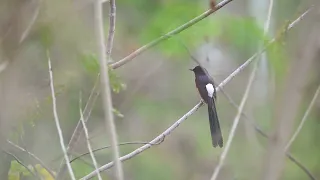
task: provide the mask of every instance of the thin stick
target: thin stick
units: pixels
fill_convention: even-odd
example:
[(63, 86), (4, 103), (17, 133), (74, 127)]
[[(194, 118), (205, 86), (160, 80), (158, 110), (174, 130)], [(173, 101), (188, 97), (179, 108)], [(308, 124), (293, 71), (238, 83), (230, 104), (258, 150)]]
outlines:
[[(40, 8), (40, 1), (36, 2), (35, 3), (38, 3), (34, 6), (36, 6), (36, 10), (34, 11), (33, 15), (30, 20), (30, 21), (27, 26), (25, 30), (23, 32), (19, 40), (19, 43), (21, 43), (25, 40), (29, 33), (32, 27), (35, 23), (36, 20), (39, 14)], [(34, 2), (30, 1), (30, 3), (34, 3)]]
[[(93, 108), (97, 99), (100, 93), (99, 88), (98, 89), (99, 85), (100, 74), (98, 74), (95, 84), (91, 91), (88, 99), (86, 104), (84, 108), (83, 114), (85, 118), (84, 121), (87, 122), (91, 114)], [(81, 119), (79, 119), (78, 123), (74, 131), (68, 144), (67, 151), (69, 156), (69, 152), (73, 150), (73, 149), (77, 143), (83, 131), (82, 132), (83, 129), (81, 121)], [(64, 175), (66, 167), (66, 165), (63, 160), (60, 164), (57, 175), (57, 179), (62, 179), (60, 178)]]
[(26, 165), (17, 157), (13, 154), (3, 149), (2, 150), (3, 152), (11, 156), (22, 166), (28, 171), (36, 178), (41, 180), (42, 179), (38, 176)]
[(17, 149), (21, 151), (29, 154), (30, 156), (31, 157), (37, 162), (44, 168), (45, 168), (47, 172), (49, 172), (50, 175), (54, 178), (55, 178), (55, 176), (52, 170), (39, 158), (34, 154), (29, 151), (28, 151), (12, 142), (9, 140), (5, 140), (9, 143), (8, 144)]
[(254, 68), (251, 73), (250, 76), (246, 89), (240, 104), (237, 114), (235, 118), (231, 129), (229, 135), (226, 145), (220, 157), (218, 164), (215, 169), (211, 178), (211, 180), (216, 180), (227, 155), (231, 146), (232, 141), (235, 134), (236, 129), (238, 125), (239, 121), (249, 94), (253, 81), (255, 77), (259, 61), (256, 61)]
[[(241, 115), (244, 109), (245, 104), (249, 96), (249, 93), (251, 89), (253, 81), (254, 81), (256, 74), (257, 68), (258, 70), (259, 59), (255, 64), (253, 69), (250, 75), (248, 83), (244, 94), (239, 107), (238, 110), (237, 114), (234, 120), (232, 127), (230, 131), (228, 140), (227, 141), (226, 146), (220, 157), (218, 164), (215, 169), (211, 178), (211, 180), (216, 180), (218, 177), (219, 172), (223, 165), (226, 157), (228, 153), (231, 146), (232, 141), (235, 134), (236, 129), (238, 125)], [(264, 35), (266, 35), (267, 34), (269, 29), (271, 16), (273, 7), (273, 0), (271, 0), (269, 4), (267, 19), (264, 29)], [(260, 54), (263, 55), (264, 53)]]
[[(85, 123), (87, 122), (92, 110), (98, 96), (99, 96), (100, 92), (98, 86), (99, 82), (100, 74), (98, 74), (95, 84), (91, 91), (88, 99), (84, 109), (83, 114), (85, 117), (84, 119)], [(79, 119), (78, 123), (72, 135), (68, 145), (68, 151), (71, 151), (78, 140), (78, 138), (80, 135), (82, 131), (81, 119)]]
[(66, 146), (65, 148), (64, 141), (62, 131), (61, 129), (59, 120), (57, 111), (56, 102), (55, 91), (54, 89), (53, 76), (49, 51), (47, 51), (48, 64), (50, 81), (51, 93), (52, 97), (53, 109), (54, 118), (60, 141), (61, 148), (63, 152), (66, 163), (68, 168), (69, 174), (72, 180), (75, 180), (75, 177), (70, 163), (68, 162), (70, 161), (68, 156), (67, 153)]
[(89, 151), (93, 164), (99, 180), (102, 180), (100, 173), (97, 169), (98, 169), (98, 167), (97, 162), (92, 150), (89, 139), (89, 134), (87, 129), (86, 124), (84, 121), (83, 113), (81, 107), (81, 96), (80, 98), (79, 109), (80, 113), (80, 117), (84, 131), (86, 139), (87, 145), (87, 147)]
[[(299, 88), (305, 83), (306, 74), (311, 67), (314, 59), (313, 55), (312, 48), (307, 48), (303, 55), (304, 62), (297, 59), (291, 63), (287, 74), (283, 77), (284, 84), (283, 82), (278, 90), (282, 93), (278, 93), (277, 102), (274, 111), (275, 124), (274, 129), (268, 144), (267, 154), (265, 160), (263, 170), (261, 173), (261, 179), (278, 179), (282, 176), (283, 170), (285, 166), (285, 153), (284, 149), (286, 144), (290, 137), (290, 132), (293, 127), (293, 120), (296, 116), (302, 97), (299, 92), (293, 89)], [(307, 36), (309, 43), (308, 45), (313, 48), (316, 43), (315, 39), (313, 38), (312, 34), (317, 32), (311, 30)]]
[(34, 165), (34, 162), (28, 150), (27, 146), (24, 142), (22, 135), (20, 135), (20, 139), (22, 144), (23, 144), (23, 147), (26, 151), (28, 155), (29, 161), (30, 159), (32, 163), (33, 162), (31, 165), (34, 170), (36, 175), (38, 175), (36, 176), (40, 178), (38, 179), (41, 179), (40, 175), (38, 171)]
[(184, 24), (177, 28), (165, 34), (160, 37), (141, 47), (124, 58), (112, 64), (111, 63), (111, 67), (115, 69), (129, 62), (139, 55), (146, 51), (147, 50), (163, 41), (168, 39), (177, 34), (190, 27), (207, 17), (223, 7), (232, 1), (234, 0), (223, 0), (223, 1), (216, 5), (217, 6), (213, 9), (210, 9), (206, 11), (200, 15)]
[[(286, 156), (294, 163), (300, 168), (308, 175), (311, 180), (315, 180), (316, 179), (308, 169), (300, 162), (289, 153), (291, 152), (286, 152)], [(250, 119), (248, 115), (243, 111), (241, 114), (246, 120), (250, 122), (256, 131), (257, 132), (264, 137), (268, 139), (270, 138), (270, 136), (262, 130), (262, 129), (256, 122), (255, 124), (255, 120)], [(235, 102), (225, 91), (221, 91), (223, 94), (227, 99), (232, 106), (237, 110), (239, 109), (239, 107)]]
[[(275, 42), (275, 38), (268, 43), (267, 44), (263, 49), (256, 53), (251, 57), (243, 64), (239, 67), (233, 72), (224, 80), (220, 83), (216, 90), (218, 91), (222, 88), (229, 82), (246, 67), (258, 56), (266, 50), (271, 44)], [(172, 125), (166, 130), (150, 142), (150, 144), (157, 142), (168, 135), (175, 129), (185, 120), (191, 115), (199, 109), (203, 104), (202, 100), (199, 103), (183, 116)], [(124, 161), (130, 159), (135, 156), (148, 149), (153, 146), (148, 144), (149, 145), (144, 145), (128, 154), (121, 157), (119, 161)], [(306, 15), (310, 12), (311, 8), (310, 8), (305, 12), (289, 25), (286, 31), (290, 30), (293, 27)], [(99, 168), (99, 171), (103, 171), (113, 167), (114, 163), (115, 162), (111, 162), (105, 165), (104, 165)], [(86, 180), (91, 178), (95, 176), (95, 172), (91, 172), (91, 173), (80, 179), (82, 180)]]
[(304, 124), (307, 119), (308, 116), (312, 109), (319, 94), (320, 89), (320, 85), (319, 85), (309, 105), (305, 113), (304, 114), (302, 119), (297, 129), (285, 147), (285, 151), (289, 151), (288, 150), (293, 142), (296, 138), (301, 130)]
[[(126, 155), (121, 157), (119, 160), (121, 161), (125, 161), (132, 158), (137, 155), (148, 149), (154, 145), (152, 144), (158, 144), (158, 142), (163, 142), (165, 137), (167, 136), (175, 129), (185, 120), (201, 107), (203, 104), (203, 102), (201, 100), (198, 104), (183, 116), (171, 126), (158, 136), (151, 141), (150, 140), (150, 144), (147, 144), (137, 149)], [(114, 166), (114, 162), (111, 162), (99, 168), (99, 171), (103, 171), (110, 168)], [(95, 172), (91, 172), (91, 173), (80, 179), (82, 180), (86, 180), (91, 178), (95, 176), (96, 174)]]
[[(100, 78), (102, 90), (102, 98), (104, 110), (105, 124), (109, 134), (108, 136), (110, 139), (112, 148), (113, 158), (115, 162), (116, 170), (116, 175), (118, 180), (123, 180), (123, 172), (122, 165), (119, 159), (120, 155), (119, 154), (119, 150), (118, 146), (116, 128), (114, 123), (112, 100), (110, 89), (110, 87), (107, 64), (111, 58), (111, 54), (115, 29), (115, 21), (116, 11), (115, 0), (110, 0), (109, 28), (108, 38), (106, 48), (103, 40), (105, 39), (103, 27), (103, 22), (102, 1), (98, 0), (94, 3), (95, 11), (95, 16), (96, 34), (99, 51), (98, 53), (99, 57), (101, 78)], [(105, 50), (108, 52), (105, 54)]]
[[(154, 145), (159, 145), (161, 142), (156, 143), (152, 144), (148, 142), (126, 142), (122, 143), (119, 143), (118, 146), (129, 145), (143, 145), (147, 144)], [(86, 155), (90, 154), (90, 152), (86, 152), (86, 153), (81, 154), (70, 161), (70, 163), (71, 163), (80, 158)], [(106, 149), (111, 148), (111, 146), (106, 146), (102, 147), (92, 150), (92, 152), (95, 152)]]

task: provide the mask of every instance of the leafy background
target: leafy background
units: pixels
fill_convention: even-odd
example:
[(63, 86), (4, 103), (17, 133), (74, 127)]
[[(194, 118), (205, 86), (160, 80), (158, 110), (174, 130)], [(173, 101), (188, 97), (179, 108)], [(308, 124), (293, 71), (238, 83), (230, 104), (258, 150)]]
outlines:
[[(5, 107), (2, 112), (1, 129), (8, 138), (19, 145), (23, 144), (30, 151), (36, 154), (53, 168), (57, 169), (62, 157), (51, 109), (52, 100), (50, 96), (46, 56), (45, 49), (50, 48), (59, 113), (65, 140), (69, 140), (75, 126), (79, 119), (79, 93), (82, 92), (83, 102), (86, 102), (99, 70), (99, 65), (96, 53), (92, 14), (93, 10), (91, 5), (80, 0), (76, 2), (57, 0), (55, 1), (41, 1), (39, 16), (25, 41), (19, 45), (13, 37), (20, 32), (10, 31), (1, 44), (1, 58), (10, 62), (9, 70), (3, 73), (3, 84), (5, 97), (1, 107)], [(187, 70), (195, 65), (181, 43), (185, 44), (194, 56), (204, 63), (215, 80), (219, 82), (254, 53), (257, 51), (260, 43), (271, 39), (272, 35), (263, 37), (263, 29), (252, 15), (248, 12), (249, 0), (235, 0), (220, 11), (139, 56), (132, 62), (116, 70), (112, 70), (109, 74), (113, 92), (114, 111), (116, 115), (116, 124), (120, 142), (135, 141), (148, 141), (159, 134), (198, 102), (199, 98), (194, 87), (193, 74)], [(206, 108), (201, 108), (168, 137), (163, 143), (124, 163), (125, 177), (129, 179), (145, 180), (180, 179), (209, 179), (223, 149), (213, 149), (210, 140)], [(162, 0), (153, 1), (141, 0), (129, 1), (117, 0), (117, 21), (115, 41), (112, 58), (116, 61), (124, 57), (134, 50), (186, 22), (208, 9), (208, 1)], [(234, 142), (221, 174), (221, 179), (258, 179), (263, 167), (264, 156), (266, 152), (267, 141), (256, 133), (249, 138), (245, 122), (242, 118)], [(305, 26), (297, 25), (300, 27), (288, 33), (267, 51), (268, 60), (265, 66), (270, 79), (267, 83), (267, 96), (272, 96), (272, 85), (282, 82), (294, 52), (303, 49), (303, 44), (295, 39), (303, 39)], [(290, 150), (316, 177), (320, 178), (319, 127), (318, 102), (313, 112)], [(296, 18), (304, 7), (308, 7), (309, 2), (286, 0), (274, 3), (274, 35), (281, 34), (289, 20)], [(265, 97), (260, 99), (259, 90), (251, 95), (247, 111), (266, 132), (272, 132), (272, 98)], [(88, 124), (92, 143), (95, 148), (109, 145), (108, 138), (104, 132), (102, 103), (98, 97)], [(224, 137), (226, 141), (236, 111), (221, 94), (218, 94), (218, 111)], [(238, 103), (241, 99), (249, 72), (248, 68), (224, 88)], [(310, 72), (310, 81), (304, 88), (304, 100), (296, 120), (298, 124), (312, 96), (319, 78), (318, 73)], [(9, 156), (4, 156), (5, 160), (10, 162), (9, 179), (33, 178), (26, 169)], [(81, 160), (74, 161), (72, 165), (77, 178), (82, 177), (93, 170), (89, 155)], [(290, 161), (286, 159), (286, 164), (282, 179), (307, 179), (306, 175)], [(35, 169), (46, 179), (52, 179), (45, 169), (29, 159), (26, 154), (18, 155), (36, 173)], [(30, 12), (22, 2), (6, 0), (1, 3), (13, 12)], [(112, 160), (111, 151), (107, 149), (96, 153), (99, 164), (104, 164)], [(80, 154), (87, 151), (84, 138), (73, 153)], [(132, 151), (140, 145), (127, 145), (120, 148), (122, 155)], [(108, 3), (104, 5), (105, 14), (105, 33), (108, 28)], [(102, 173), (105, 179), (114, 179), (113, 170)], [(209, 53), (218, 51), (224, 57), (219, 61), (216, 54), (207, 58)], [(8, 17), (13, 14), (8, 11), (1, 11)], [(13, 18), (12, 24), (22, 24)], [(7, 26), (2, 25), (1, 32), (5, 31)]]

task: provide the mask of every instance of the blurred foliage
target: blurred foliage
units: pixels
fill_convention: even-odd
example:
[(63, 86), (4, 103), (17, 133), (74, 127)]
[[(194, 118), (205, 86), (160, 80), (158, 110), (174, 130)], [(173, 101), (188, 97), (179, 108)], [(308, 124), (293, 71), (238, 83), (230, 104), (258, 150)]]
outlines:
[[(174, 133), (181, 138), (167, 138), (161, 147), (158, 146), (125, 163), (125, 167), (130, 167), (127, 173), (134, 179), (142, 180), (153, 179), (183, 179), (181, 174), (198, 172), (205, 174), (212, 174), (212, 165), (222, 150), (211, 147), (206, 108), (202, 108), (196, 113)], [(263, 37), (263, 30), (256, 22), (254, 18), (222, 13), (218, 13), (203, 20), (173, 37), (157, 45), (156, 50), (174, 60), (178, 59), (185, 63), (190, 62), (178, 57), (186, 55), (186, 51), (177, 38), (181, 39), (189, 47), (196, 47), (204, 42), (209, 37), (225, 44), (240, 56), (235, 58), (242, 62), (253, 54), (263, 42), (268, 42), (272, 37)], [(187, 0), (160, 0), (156, 1), (142, 0), (129, 1), (125, 0), (118, 0), (117, 5), (117, 11), (124, 14), (117, 14), (117, 24), (116, 35), (121, 36), (133, 38), (137, 48), (147, 43), (187, 22), (202, 13), (208, 8), (197, 1)], [(170, 124), (192, 107), (184, 101), (177, 100), (177, 94), (181, 92), (181, 83), (187, 81), (185, 76), (180, 76), (176, 71), (176, 81), (170, 85), (172, 89), (165, 98), (147, 96), (144, 91), (135, 94), (129, 109), (125, 114), (130, 114), (123, 124), (133, 122), (134, 115), (142, 122), (145, 129), (141, 130), (138, 123), (137, 127), (127, 127), (139, 132), (143, 130), (147, 133), (141, 136), (148, 140), (161, 132)], [(314, 143), (317, 139), (317, 132), (313, 123), (309, 123), (304, 128), (292, 148), (293, 154), (312, 170), (317, 168), (319, 160), (318, 145)], [(243, 135), (239, 133), (236, 139), (227, 161), (225, 169), (233, 173), (240, 179), (249, 179), (248, 173), (254, 164), (246, 158), (255, 152), (249, 151)], [(270, 69), (276, 74), (276, 80), (280, 82), (287, 70), (289, 61), (285, 47), (286, 43), (286, 34), (284, 30), (289, 22), (280, 21), (282, 25), (277, 32), (277, 41), (267, 51)], [(78, 86), (68, 81), (64, 84), (55, 85), (56, 95), (67, 99), (68, 105), (68, 113), (65, 118), (68, 125), (79, 119), (78, 98)], [(85, 72), (86, 77), (90, 82), (95, 81), (100, 69), (97, 55), (88, 50), (77, 52), (76, 59)], [(53, 25), (42, 22), (39, 26), (37, 33), (41, 45), (49, 49), (54, 43), (55, 37)], [(109, 77), (113, 93), (121, 95), (126, 89), (126, 85), (118, 72), (109, 67)], [(258, 122), (264, 130), (270, 131), (271, 127), (270, 123), (272, 107), (266, 106), (253, 112), (254, 117), (259, 117)], [(31, 115), (26, 118), (31, 120), (29, 125), (33, 127), (40, 115), (45, 116), (41, 110), (47, 106), (51, 106), (52, 98), (49, 96), (36, 103), (38, 107), (32, 109)], [(305, 175), (291, 161), (287, 161), (284, 179), (306, 179)], [(15, 161), (12, 161), (10, 172), (10, 179), (14, 180), (19, 179), (21, 174), (30, 177), (31, 175), (25, 168)], [(77, 161), (72, 165), (78, 179), (94, 169), (84, 161)], [(19, 141), (20, 137), (25, 135), (24, 124), (20, 124), (12, 135), (15, 142)], [(297, 0), (290, 4), (289, 10), (279, 9), (288, 20), (296, 9)], [(46, 180), (53, 179), (46, 170), (39, 165), (35, 165), (38, 171)], [(190, 148), (180, 147), (178, 140), (186, 138), (195, 146)], [(223, 104), (219, 104), (219, 114), (230, 114), (230, 108)], [(224, 137), (227, 137), (230, 120), (225, 118), (223, 130)], [(72, 24), (68, 24), (68, 33), (61, 36), (68, 38), (74, 31)], [(113, 113), (119, 117), (125, 117), (119, 110), (114, 108)], [(131, 146), (120, 149), (124, 152), (135, 149)], [(266, 140), (259, 137), (259, 143), (265, 147)], [(201, 165), (211, 167), (206, 170), (195, 161), (200, 160)], [(287, 7), (284, 3), (289, 1), (281, 1), (278, 6)], [(316, 117), (310, 117), (310, 122), (316, 122)], [(203, 178), (187, 177), (191, 179), (205, 179)], [(187, 157), (182, 156), (188, 151)], [(187, 172), (189, 168), (195, 171)], [(120, 134), (121, 140), (125, 135)], [(257, 148), (258, 154), (262, 150)], [(181, 132), (189, 129), (190, 132)], [(109, 178), (103, 173), (105, 179)], [(111, 154), (109, 150), (107, 155)]]
[[(161, 5), (159, 9), (155, 11), (148, 21), (149, 22), (142, 30), (139, 37), (140, 41), (145, 43), (158, 37), (170, 31), (187, 22), (191, 19), (197, 16), (203, 12), (203, 8), (196, 2), (190, 1), (169, 1)], [(220, 31), (219, 24), (217, 24), (217, 21), (211, 21), (205, 19), (197, 24), (196, 26), (193, 26), (180, 33), (178, 36), (182, 39), (188, 44), (199, 44), (203, 41), (203, 37), (208, 36), (215, 36), (219, 35)], [(162, 43), (158, 46), (161, 51), (166, 55), (178, 55), (185, 54), (184, 50), (179, 42), (173, 38)]]
[[(15, 160), (11, 162), (11, 166), (9, 174), (9, 180), (19, 180), (27, 178), (30, 179), (34, 179), (33, 175), (23, 166)], [(47, 170), (40, 165), (41, 164), (37, 164), (34, 166), (28, 165), (28, 167), (34, 174), (38, 174), (43, 180), (54, 180), (54, 179)], [(36, 170), (34, 169), (35, 167), (36, 169)]]
[[(86, 71), (90, 74), (95, 76), (99, 73), (100, 69), (99, 61), (96, 54), (90, 53), (85, 53), (80, 56), (80, 60), (82, 65)], [(112, 89), (114, 93), (118, 93), (123, 90), (125, 90), (126, 86), (122, 81), (120, 78), (112, 68), (109, 68), (109, 78), (111, 86)]]
[(9, 179), (12, 180), (19, 180), (20, 178), (20, 176), (32, 176), (32, 174), (23, 166), (16, 161), (14, 160), (15, 161), (11, 161), (11, 166), (9, 174)]

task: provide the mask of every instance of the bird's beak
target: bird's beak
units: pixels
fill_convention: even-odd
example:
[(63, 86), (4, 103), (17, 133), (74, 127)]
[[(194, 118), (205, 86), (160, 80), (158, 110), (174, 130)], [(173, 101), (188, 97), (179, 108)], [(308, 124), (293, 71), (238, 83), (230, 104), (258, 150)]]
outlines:
[(191, 71), (193, 71), (193, 69), (188, 69)]

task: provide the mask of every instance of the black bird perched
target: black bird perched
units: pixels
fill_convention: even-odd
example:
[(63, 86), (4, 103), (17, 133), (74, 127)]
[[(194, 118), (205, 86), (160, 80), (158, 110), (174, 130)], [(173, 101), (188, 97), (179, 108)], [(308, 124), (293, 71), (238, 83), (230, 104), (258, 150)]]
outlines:
[(210, 127), (212, 141), (213, 147), (217, 147), (218, 146), (223, 147), (223, 140), (220, 127), (219, 120), (217, 114), (215, 103), (216, 97), (216, 90), (214, 84), (214, 83), (211, 78), (207, 75), (206, 70), (199, 66), (194, 67), (196, 68), (190, 69), (190, 70), (194, 72), (195, 76), (195, 83), (201, 97), (208, 106), (208, 110)]

